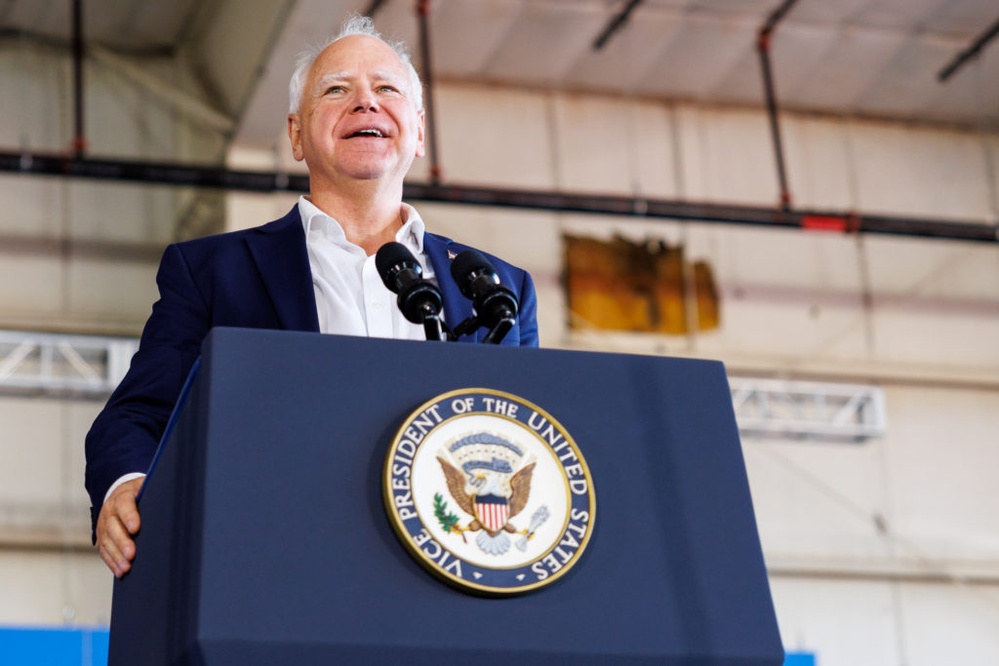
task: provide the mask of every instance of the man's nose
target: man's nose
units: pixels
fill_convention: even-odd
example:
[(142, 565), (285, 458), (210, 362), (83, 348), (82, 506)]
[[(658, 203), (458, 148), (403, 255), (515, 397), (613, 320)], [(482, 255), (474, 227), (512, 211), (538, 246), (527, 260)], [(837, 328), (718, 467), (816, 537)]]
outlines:
[(358, 112), (377, 111), (378, 107), (377, 100), (372, 90), (365, 88), (359, 88), (356, 94), (354, 102), (353, 111)]

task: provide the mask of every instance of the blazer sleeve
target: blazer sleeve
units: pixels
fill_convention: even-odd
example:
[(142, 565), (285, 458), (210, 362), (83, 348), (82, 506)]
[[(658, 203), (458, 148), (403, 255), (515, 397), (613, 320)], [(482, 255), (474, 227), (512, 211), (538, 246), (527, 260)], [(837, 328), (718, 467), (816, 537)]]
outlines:
[(202, 341), (210, 327), (209, 309), (192, 276), (190, 268), (180, 248), (175, 244), (165, 250), (156, 279), (160, 295), (144, 328), (138, 350), (132, 359), (130, 368), (87, 434), (85, 484), (91, 499), (92, 520), (94, 524), (108, 488), (122, 475), (133, 472), (146, 472), (153, 458), (166, 424), (189, 372), (199, 354)]
[(539, 336), (537, 318), (537, 297), (532, 278), (527, 271), (522, 271), (523, 275), (519, 290), (520, 298), (520, 306), (518, 314), (518, 320), (520, 332), (519, 346), (539, 347)]

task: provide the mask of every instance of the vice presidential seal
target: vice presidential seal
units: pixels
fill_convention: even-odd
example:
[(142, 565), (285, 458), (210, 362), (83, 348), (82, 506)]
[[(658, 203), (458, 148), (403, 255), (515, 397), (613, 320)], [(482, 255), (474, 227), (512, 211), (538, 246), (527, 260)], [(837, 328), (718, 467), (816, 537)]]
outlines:
[(409, 552), (435, 575), (466, 591), (490, 595), (511, 595), (533, 590), (559, 579), (577, 563), (592, 534), (595, 515), (594, 487), (586, 462), (569, 433), (546, 411), (516, 396), (490, 389), (474, 388), (446, 393), (424, 403), (406, 419), (394, 438), (386, 459), (383, 478), (384, 499), (392, 525)]

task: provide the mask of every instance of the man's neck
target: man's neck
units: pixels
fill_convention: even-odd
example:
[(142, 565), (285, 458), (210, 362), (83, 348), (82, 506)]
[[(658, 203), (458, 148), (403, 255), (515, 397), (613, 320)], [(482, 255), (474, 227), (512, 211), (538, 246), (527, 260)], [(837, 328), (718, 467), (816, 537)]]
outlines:
[(352, 191), (332, 190), (313, 190), (310, 194), (310, 200), (318, 208), (335, 219), (343, 230), (347, 240), (361, 247), (369, 255), (375, 254), (379, 248), (387, 242), (394, 241), (398, 230), (402, 227), (401, 206), (401, 186), (397, 194), (390, 195), (367, 188), (358, 188)]

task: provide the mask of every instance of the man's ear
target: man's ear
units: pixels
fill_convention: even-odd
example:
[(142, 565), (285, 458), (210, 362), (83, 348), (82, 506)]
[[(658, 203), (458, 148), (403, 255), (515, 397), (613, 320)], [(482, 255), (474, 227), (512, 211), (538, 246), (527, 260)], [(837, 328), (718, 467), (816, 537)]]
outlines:
[(417, 137), (418, 141), (416, 151), (416, 157), (421, 157), (425, 155), (425, 110), (421, 108), (418, 112), (418, 133)]
[(301, 134), (302, 130), (298, 114), (288, 114), (288, 135), (291, 146), (293, 156), (296, 161), (302, 161), (304, 158), (301, 141)]

